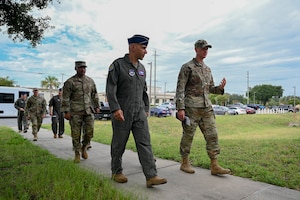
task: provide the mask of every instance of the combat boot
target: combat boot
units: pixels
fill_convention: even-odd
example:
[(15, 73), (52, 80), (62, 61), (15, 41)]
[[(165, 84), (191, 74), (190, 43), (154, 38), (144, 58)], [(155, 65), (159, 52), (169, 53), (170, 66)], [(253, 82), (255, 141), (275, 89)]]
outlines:
[(146, 185), (149, 189), (150, 188), (154, 185), (158, 185), (167, 183), (167, 180), (164, 178), (157, 176), (155, 176), (146, 181)]
[(113, 174), (112, 177), (113, 180), (118, 183), (126, 183), (128, 180), (126, 176), (124, 174), (120, 173), (118, 174)]
[(84, 144), (82, 147), (82, 156), (81, 154), (82, 158), (87, 159), (88, 159), (87, 148), (86, 144), (85, 146)]
[(189, 162), (189, 161), (188, 157), (184, 157), (183, 156), (182, 161), (180, 169), (181, 170), (187, 173), (195, 173), (195, 171), (191, 166)]
[(53, 134), (55, 135), (52, 137), (57, 138), (57, 134)]
[(75, 155), (74, 162), (76, 163), (80, 163), (80, 152), (79, 151), (75, 151)]
[(211, 159), (210, 170), (211, 168), (211, 175), (224, 174), (229, 174), (231, 173), (230, 169), (225, 169), (218, 165), (217, 159)]
[(34, 134), (34, 138), (33, 141), (37, 141), (38, 137), (37, 138), (37, 134)]

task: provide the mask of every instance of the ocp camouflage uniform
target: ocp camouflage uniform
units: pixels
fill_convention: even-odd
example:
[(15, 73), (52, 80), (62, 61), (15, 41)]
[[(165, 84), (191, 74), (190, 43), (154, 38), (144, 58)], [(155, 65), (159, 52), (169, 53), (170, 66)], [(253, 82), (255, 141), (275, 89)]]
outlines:
[(46, 115), (46, 106), (47, 104), (45, 98), (40, 96), (36, 96), (32, 95), (34, 96), (29, 97), (26, 103), (25, 108), (25, 116), (29, 117), (31, 121), (32, 125), (32, 134), (36, 136), (39, 131), (43, 121), (43, 116)]
[(74, 75), (65, 82), (63, 88), (63, 92), (61, 106), (61, 112), (70, 112), (71, 118), (69, 121), (71, 128), (71, 132), (73, 147), (73, 151), (81, 151), (81, 134), (82, 126), (84, 126), (83, 129), (85, 129), (85, 133), (83, 137), (82, 145), (85, 146), (89, 144), (93, 136), (94, 130), (94, 108), (100, 107), (99, 102), (96, 86), (93, 80), (89, 77), (85, 75), (81, 78), (76, 75)]
[(191, 123), (190, 127), (183, 122), (182, 125), (183, 129), (183, 133), (180, 145), (180, 153), (183, 158), (189, 155), (193, 139), (197, 127), (198, 125), (203, 134), (205, 138), (206, 142), (206, 148), (208, 156), (212, 159), (216, 158), (220, 152), (220, 148), (218, 144), (218, 137), (217, 130), (215, 122), (215, 116), (212, 108), (212, 104), (209, 98), (209, 93), (220, 94), (224, 94), (224, 89), (220, 90), (219, 86), (214, 86), (214, 82), (210, 68), (204, 64), (197, 63), (196, 59), (191, 60), (183, 65), (178, 76), (178, 80), (176, 94), (176, 104), (177, 110), (184, 109), (186, 116), (190, 117)]

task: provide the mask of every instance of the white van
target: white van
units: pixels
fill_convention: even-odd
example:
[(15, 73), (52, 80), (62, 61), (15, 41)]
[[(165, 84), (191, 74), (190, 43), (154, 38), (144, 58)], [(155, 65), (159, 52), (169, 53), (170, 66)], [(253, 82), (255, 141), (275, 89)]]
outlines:
[(0, 86), (0, 117), (17, 117), (17, 113), (18, 113), (17, 109), (14, 106), (14, 104), (18, 98), (20, 98), (22, 93), (26, 93), (28, 98), (29, 97), (32, 95), (33, 95), (32, 89), (16, 87), (10, 87)]

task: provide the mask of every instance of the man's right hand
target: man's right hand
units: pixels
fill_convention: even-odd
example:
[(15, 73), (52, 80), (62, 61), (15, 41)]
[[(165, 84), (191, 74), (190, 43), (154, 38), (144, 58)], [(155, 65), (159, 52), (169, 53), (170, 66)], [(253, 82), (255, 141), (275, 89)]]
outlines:
[(177, 112), (177, 116), (180, 121), (184, 121), (185, 117), (185, 110), (182, 109)]
[(64, 112), (64, 118), (68, 120), (72, 119), (71, 118), (70, 112), (66, 112), (65, 114)]
[(119, 121), (123, 121), (121, 122), (125, 121), (124, 114), (123, 116), (123, 112), (120, 108), (119, 110), (117, 110), (114, 112), (113, 113), (114, 118)]

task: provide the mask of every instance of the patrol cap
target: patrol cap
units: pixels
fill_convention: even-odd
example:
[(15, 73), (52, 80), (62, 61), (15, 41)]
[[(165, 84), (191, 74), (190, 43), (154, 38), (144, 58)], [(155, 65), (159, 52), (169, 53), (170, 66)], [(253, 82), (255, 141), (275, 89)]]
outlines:
[(59, 88), (59, 91), (62, 91), (62, 88)]
[(84, 61), (75, 61), (75, 68), (82, 67), (87, 67), (86, 62)]
[(38, 91), (38, 89), (37, 88), (33, 88), (33, 91)]
[(201, 39), (195, 42), (195, 48), (206, 48), (204, 47), (212, 48), (212, 46), (208, 44), (206, 40)]
[(149, 38), (145, 36), (136, 34), (137, 35), (134, 35), (130, 38), (128, 38), (128, 44), (136, 43), (139, 44), (146, 45), (147, 47), (149, 39)]

